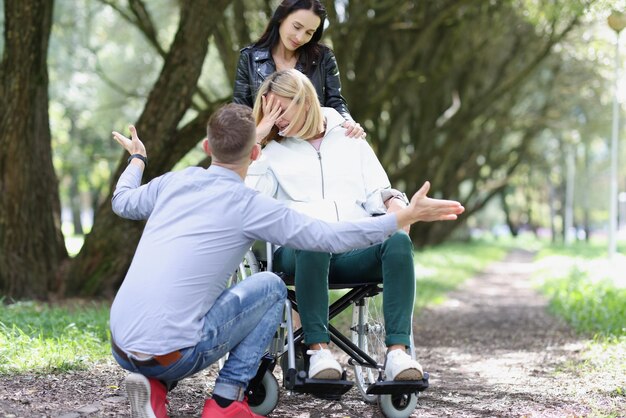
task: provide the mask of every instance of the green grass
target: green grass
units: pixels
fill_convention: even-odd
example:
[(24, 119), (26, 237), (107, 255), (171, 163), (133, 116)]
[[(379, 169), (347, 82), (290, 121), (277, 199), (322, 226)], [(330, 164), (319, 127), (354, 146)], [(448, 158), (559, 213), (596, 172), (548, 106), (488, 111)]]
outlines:
[(626, 258), (619, 254), (612, 260), (608, 260), (606, 247), (603, 243), (587, 245), (579, 243), (568, 247), (558, 246), (547, 247), (538, 254), (538, 262), (541, 267), (537, 276), (538, 287), (549, 299), (552, 312), (566, 320), (583, 338), (588, 337), (586, 348), (581, 354), (581, 361), (566, 366), (566, 370), (572, 371), (591, 385), (593, 391), (608, 393), (612, 398), (626, 398), (626, 286), (624, 275), (626, 268)]
[(538, 260), (542, 267), (537, 277), (540, 289), (550, 300), (550, 308), (556, 314), (564, 318), (579, 332), (606, 338), (626, 336), (626, 284), (624, 280), (624, 271), (626, 271), (626, 261), (620, 256), (614, 260), (606, 260), (606, 250), (603, 246), (578, 244), (570, 247), (553, 246), (547, 247), (539, 253)]
[(610, 337), (626, 336), (626, 289), (616, 287), (611, 280), (603, 278), (596, 280), (591, 279), (588, 272), (574, 266), (566, 277), (545, 280), (540, 289), (550, 298), (550, 304), (552, 311), (566, 319), (576, 330), (589, 334)]
[(101, 303), (85, 303), (64, 307), (54, 307), (40, 302), (20, 302), (12, 304), (4, 304), (0, 299), (0, 374), (10, 374), (30, 371), (46, 373), (50, 372), (83, 369), (94, 363), (110, 356), (108, 321), (109, 315), (109, 305)]

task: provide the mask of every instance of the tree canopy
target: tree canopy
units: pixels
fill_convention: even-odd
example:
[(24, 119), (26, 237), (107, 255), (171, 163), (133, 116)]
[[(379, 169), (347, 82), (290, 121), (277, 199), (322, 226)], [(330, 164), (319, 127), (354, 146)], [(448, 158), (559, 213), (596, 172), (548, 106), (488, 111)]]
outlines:
[[(278, 1), (266, 0), (204, 0), (191, 2), (127, 0), (81, 0), (73, 2), (53, 2), (5, 0), (0, 22), (4, 30), (0, 87), (3, 127), (12, 127), (8, 120), (37, 120), (21, 129), (0, 129), (0, 187), (5, 197), (0, 208), (0, 290), (14, 297), (44, 296), (52, 290), (64, 294), (105, 295), (113, 293), (122, 280), (144, 225), (119, 219), (110, 209), (112, 187), (125, 165), (125, 158), (110, 138), (110, 131), (134, 122), (151, 155), (144, 181), (182, 165), (206, 164), (196, 145), (204, 137), (206, 120), (217, 106), (230, 100), (239, 49), (259, 37)], [(367, 129), (369, 139), (395, 187), (411, 193), (429, 179), (435, 196), (460, 200), (468, 210), (459, 222), (420, 224), (410, 234), (417, 247), (441, 243), (455, 234), (486, 223), (486, 207), (496, 204), (513, 232), (523, 224), (557, 228), (551, 221), (564, 216), (565, 150), (575, 149), (579, 188), (597, 182), (606, 160), (600, 141), (607, 135), (607, 97), (610, 62), (589, 56), (582, 39), (610, 3), (590, 0), (542, 2), (527, 0), (478, 2), (463, 0), (420, 2), (409, 0), (327, 0), (328, 20), (323, 41), (334, 49), (351, 115)], [(78, 256), (70, 258), (61, 245), (59, 195), (73, 222), (73, 232), (88, 233)], [(21, 74), (48, 89), (41, 71), (48, 73), (50, 98), (25, 91), (37, 105), (11, 101), (18, 96), (7, 94)], [(39, 31), (37, 45), (26, 46), (39, 64), (38, 73), (15, 67), (16, 40), (28, 40), (34, 26)], [(602, 207), (589, 200), (575, 216), (587, 228), (603, 216)], [(45, 271), (55, 279), (30, 291), (9, 284), (26, 275), (38, 283), (43, 279), (31, 271)], [(28, 27), (17, 25), (16, 9), (43, 11)], [(34, 219), (48, 224), (35, 241), (24, 226)], [(41, 156), (25, 155), (20, 143), (40, 146)], [(92, 208), (93, 225), (83, 226), (81, 220), (87, 208)], [(600, 52), (609, 49), (599, 38), (589, 35)], [(19, 219), (12, 211), (15, 204), (24, 209)]]

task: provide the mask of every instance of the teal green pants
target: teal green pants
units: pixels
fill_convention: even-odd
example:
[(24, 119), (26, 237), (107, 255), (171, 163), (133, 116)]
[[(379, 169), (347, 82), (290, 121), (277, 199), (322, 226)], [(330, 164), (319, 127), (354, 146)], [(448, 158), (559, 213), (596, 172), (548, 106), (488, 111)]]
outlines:
[(304, 344), (328, 343), (330, 339), (328, 328), (329, 294), (328, 288), (329, 282), (334, 284), (375, 283), (383, 282), (383, 307), (387, 346), (398, 344), (410, 346), (411, 321), (415, 295), (415, 274), (413, 262), (413, 248), (409, 236), (403, 232), (397, 232), (381, 244), (340, 254), (334, 254), (297, 250), (281, 247), (274, 254), (274, 270), (295, 276), (296, 299), (304, 333)]

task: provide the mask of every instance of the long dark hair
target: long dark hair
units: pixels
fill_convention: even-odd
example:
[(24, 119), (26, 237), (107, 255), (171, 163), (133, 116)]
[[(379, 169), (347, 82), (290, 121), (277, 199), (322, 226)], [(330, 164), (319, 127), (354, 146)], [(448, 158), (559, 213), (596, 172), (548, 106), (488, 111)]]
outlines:
[(277, 7), (264, 32), (259, 39), (254, 43), (253, 47), (265, 47), (271, 50), (280, 41), (279, 26), (285, 18), (294, 12), (301, 9), (310, 10), (320, 18), (320, 24), (309, 41), (298, 48), (299, 57), (304, 63), (304, 70), (308, 74), (310, 70), (312, 62), (319, 59), (321, 55), (321, 51), (319, 42), (323, 34), (324, 24), (327, 14), (326, 9), (319, 0), (283, 0), (279, 6)]

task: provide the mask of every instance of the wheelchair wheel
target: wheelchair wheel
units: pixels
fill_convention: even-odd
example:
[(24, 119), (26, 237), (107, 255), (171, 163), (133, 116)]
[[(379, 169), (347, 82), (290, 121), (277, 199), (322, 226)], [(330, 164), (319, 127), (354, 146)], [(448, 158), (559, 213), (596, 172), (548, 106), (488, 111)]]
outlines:
[(415, 393), (411, 393), (407, 394), (392, 395), (388, 394), (378, 396), (378, 406), (386, 418), (408, 418), (414, 411), (416, 407), (418, 399), (418, 395)]
[(258, 261), (255, 255), (251, 249), (246, 252), (243, 259), (238, 268), (231, 279), (231, 286), (245, 279), (251, 275), (260, 272), (260, 266)]
[[(386, 351), (385, 338), (384, 319), (382, 309), (382, 293), (372, 297), (366, 298), (353, 304), (351, 335), (352, 342), (376, 361), (378, 365), (382, 368), (384, 363)], [(355, 363), (354, 368), (355, 379), (356, 385), (364, 401), (371, 404), (377, 403), (377, 395), (370, 395), (366, 393), (368, 386), (378, 381), (379, 371), (368, 367), (364, 367)]]
[[(260, 266), (258, 260), (251, 249), (246, 252), (244, 258), (235, 272), (231, 276), (228, 283), (227, 282), (227, 287), (231, 287), (245, 279), (251, 275), (260, 272)], [(228, 354), (218, 360), (218, 367), (219, 369), (223, 368), (225, 362), (228, 357)]]
[(279, 385), (274, 375), (268, 370), (263, 377), (261, 384), (252, 393), (248, 395), (248, 401), (250, 408), (254, 413), (265, 416), (274, 410), (279, 401)]

